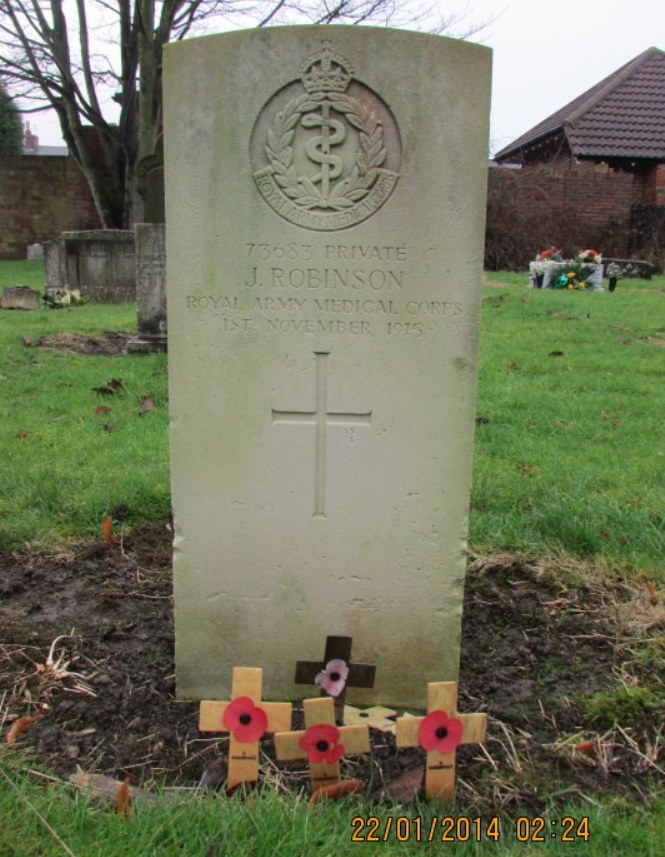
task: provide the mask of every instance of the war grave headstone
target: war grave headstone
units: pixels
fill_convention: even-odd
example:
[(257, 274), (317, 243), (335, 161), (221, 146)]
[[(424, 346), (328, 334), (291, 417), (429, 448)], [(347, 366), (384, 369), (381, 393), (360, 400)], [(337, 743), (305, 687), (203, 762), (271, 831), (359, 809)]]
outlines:
[(351, 636), (354, 661), (377, 666), (374, 681), (347, 691), (352, 703), (425, 708), (428, 681), (457, 678), (472, 444), (487, 164), (490, 50), (468, 43), (403, 31), (338, 26), (261, 29), (183, 41), (165, 47), (165, 148), (168, 310), (177, 686), (180, 697), (229, 699), (232, 666), (247, 662), (263, 668), (263, 699), (300, 699), (306, 690), (293, 681), (296, 660), (320, 656), (324, 637)]

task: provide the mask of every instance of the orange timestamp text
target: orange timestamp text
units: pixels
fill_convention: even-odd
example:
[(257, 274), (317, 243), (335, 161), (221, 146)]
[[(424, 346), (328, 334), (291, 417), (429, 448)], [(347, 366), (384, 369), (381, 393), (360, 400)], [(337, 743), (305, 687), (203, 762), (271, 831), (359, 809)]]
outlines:
[(588, 817), (575, 818), (567, 816), (557, 819), (547, 819), (543, 817), (519, 817), (511, 821), (506, 819), (471, 817), (436, 816), (430, 819), (420, 817), (398, 816), (389, 815), (384, 818), (357, 816), (352, 819), (352, 830), (351, 841), (355, 843), (366, 842), (378, 843), (391, 841), (404, 842), (441, 842), (445, 843), (480, 842), (487, 840), (499, 841), (504, 833), (522, 843), (535, 843), (553, 840), (571, 843), (583, 841), (588, 843), (590, 836), (589, 821)]

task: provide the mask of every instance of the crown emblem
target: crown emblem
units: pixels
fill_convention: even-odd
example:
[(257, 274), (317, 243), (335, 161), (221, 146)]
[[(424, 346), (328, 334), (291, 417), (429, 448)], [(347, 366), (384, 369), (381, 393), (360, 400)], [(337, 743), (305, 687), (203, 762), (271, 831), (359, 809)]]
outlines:
[(353, 70), (347, 59), (339, 54), (333, 51), (329, 40), (323, 40), (321, 52), (308, 58), (300, 67), (301, 82), (308, 93), (331, 92), (345, 92), (352, 78)]

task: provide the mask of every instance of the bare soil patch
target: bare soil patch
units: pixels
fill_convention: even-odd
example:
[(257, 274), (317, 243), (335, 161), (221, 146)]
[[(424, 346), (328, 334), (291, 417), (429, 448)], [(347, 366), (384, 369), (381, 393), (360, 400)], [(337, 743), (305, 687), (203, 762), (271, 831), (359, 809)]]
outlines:
[(131, 334), (109, 331), (105, 331), (99, 334), (91, 335), (72, 333), (61, 333), (44, 335), (36, 343), (36, 347), (47, 347), (79, 354), (93, 356), (120, 356), (127, 353), (127, 343)]
[[(79, 768), (141, 783), (196, 785), (213, 771), (226, 751), (227, 739), (197, 732), (197, 704), (175, 700), (171, 587), (171, 532), (167, 523), (145, 525), (128, 536), (122, 546), (97, 543), (82, 545), (66, 554), (24, 556), (0, 552), (0, 725), (4, 736), (18, 716), (45, 714), (16, 744), (35, 754), (36, 762), (65, 778)], [(567, 799), (579, 795), (615, 794), (648, 801), (659, 773), (657, 730), (660, 718), (595, 733), (584, 720), (582, 700), (597, 692), (614, 688), (634, 645), (621, 631), (613, 605), (633, 596), (589, 586), (572, 588), (556, 583), (554, 577), (522, 561), (502, 558), (477, 564), (468, 577), (464, 616), (460, 711), (487, 711), (490, 724), (484, 750), (476, 746), (461, 747), (458, 753), (458, 794), (486, 809), (509, 808), (537, 811), (557, 792)], [(372, 729), (372, 757), (349, 762), (344, 775), (363, 779), (372, 793), (423, 762), (421, 751), (396, 751), (393, 737)], [(275, 765), (269, 740), (265, 742), (263, 768), (279, 786), (300, 788), (306, 779), (302, 765)], [(630, 680), (641, 681), (637, 666)]]

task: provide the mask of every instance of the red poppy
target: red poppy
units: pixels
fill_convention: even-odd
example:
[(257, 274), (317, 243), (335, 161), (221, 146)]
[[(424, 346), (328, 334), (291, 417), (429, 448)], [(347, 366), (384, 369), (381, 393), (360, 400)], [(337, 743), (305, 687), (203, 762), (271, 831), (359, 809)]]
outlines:
[(340, 760), (345, 754), (344, 746), (338, 743), (341, 736), (340, 731), (334, 726), (326, 724), (318, 724), (309, 728), (299, 740), (299, 747), (306, 752), (310, 763), (326, 762), (331, 765)]
[(251, 698), (246, 696), (236, 698), (226, 706), (223, 716), (223, 724), (226, 729), (233, 733), (234, 738), (241, 743), (253, 743), (259, 740), (267, 729), (267, 717), (264, 711), (259, 707), (255, 706)]
[(463, 735), (463, 724), (461, 720), (449, 717), (444, 710), (436, 710), (429, 713), (423, 720), (419, 728), (419, 740), (421, 747), (427, 751), (436, 750), (443, 754), (452, 752), (461, 742)]

